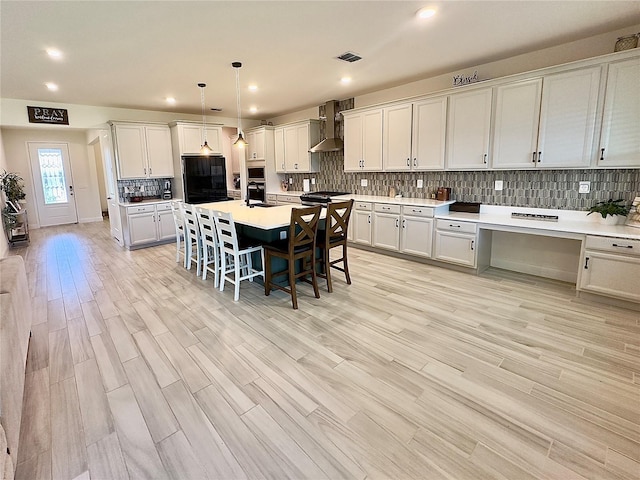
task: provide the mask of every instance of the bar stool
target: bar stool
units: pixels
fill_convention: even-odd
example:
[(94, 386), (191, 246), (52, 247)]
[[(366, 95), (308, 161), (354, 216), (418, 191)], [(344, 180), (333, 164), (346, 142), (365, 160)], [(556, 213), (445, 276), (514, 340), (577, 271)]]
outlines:
[(196, 206), (195, 210), (198, 218), (198, 222), (200, 229), (200, 236), (202, 244), (202, 279), (206, 281), (207, 273), (210, 272), (214, 274), (214, 287), (219, 288), (220, 272), (220, 255), (218, 237), (215, 225), (214, 214), (212, 210)]
[[(316, 239), (321, 209), (321, 206), (298, 208), (292, 209), (287, 241), (264, 245), (266, 262), (265, 273), (265, 295), (269, 296), (273, 287), (291, 294), (293, 309), (298, 309), (296, 287), (296, 280), (300, 278), (313, 286), (315, 297), (320, 298), (317, 282), (315, 263)], [(280, 258), (287, 261), (287, 269), (272, 273), (272, 263), (273, 257)], [(288, 275), (289, 288), (272, 282), (273, 278)], [(301, 260), (300, 272), (296, 272), (296, 267), (299, 260)], [(311, 281), (306, 277), (311, 275)]]
[(202, 245), (197, 215), (196, 216), (194, 204), (181, 203), (181, 208), (184, 218), (185, 245), (186, 249), (185, 253), (186, 259), (186, 267), (189, 271), (193, 262), (196, 262), (196, 272), (197, 276), (201, 276), (202, 249)]
[[(181, 254), (185, 260), (183, 262), (185, 269), (187, 265), (186, 246), (186, 242), (184, 234), (184, 217), (180, 208), (181, 201), (177, 200), (170, 201), (170, 203), (174, 221), (176, 234), (176, 263), (179, 262), (180, 256)], [(183, 249), (181, 251), (181, 244), (183, 245)]]
[[(253, 282), (253, 277), (260, 276), (264, 279), (264, 268), (265, 262), (263, 246), (249, 245), (239, 245), (239, 241), (234, 221), (231, 213), (227, 213), (218, 211), (211, 211), (214, 218), (219, 245), (221, 266), (220, 291), (224, 291), (224, 285), (227, 280), (234, 285), (234, 301), (239, 301), (239, 290), (241, 281), (246, 280)], [(260, 252), (261, 264), (261, 268), (257, 269), (253, 267), (252, 258), (252, 253)]]
[[(331, 268), (335, 268), (345, 274), (347, 284), (351, 284), (348, 266), (347, 255), (347, 230), (354, 201), (353, 199), (345, 202), (331, 202), (328, 204), (325, 222), (325, 229), (318, 232), (317, 246), (321, 251), (320, 265), (321, 263), (321, 273), (316, 274), (320, 277), (326, 279), (329, 293), (333, 292), (331, 274)], [(342, 246), (342, 257), (330, 261), (330, 250)], [(335, 265), (342, 262), (342, 267)]]

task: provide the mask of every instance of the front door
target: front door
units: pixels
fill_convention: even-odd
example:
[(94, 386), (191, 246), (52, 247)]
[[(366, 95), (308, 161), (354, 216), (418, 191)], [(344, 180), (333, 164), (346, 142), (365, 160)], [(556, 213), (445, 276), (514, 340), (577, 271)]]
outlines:
[(35, 200), (40, 226), (50, 226), (74, 223), (78, 222), (69, 155), (68, 145), (64, 143), (50, 143), (28, 142), (31, 168), (34, 185)]

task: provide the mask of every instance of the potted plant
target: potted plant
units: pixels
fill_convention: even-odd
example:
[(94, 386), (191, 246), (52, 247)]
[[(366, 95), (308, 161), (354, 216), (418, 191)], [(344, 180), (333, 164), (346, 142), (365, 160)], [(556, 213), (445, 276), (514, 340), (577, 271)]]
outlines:
[(618, 223), (619, 218), (626, 216), (629, 212), (631, 208), (624, 204), (621, 204), (625, 201), (622, 199), (615, 200), (609, 199), (610, 200), (598, 202), (589, 209), (589, 213), (587, 215), (594, 213), (599, 213), (602, 218), (602, 223), (610, 225), (614, 225)]
[(10, 232), (17, 225), (18, 221), (15, 214), (18, 213), (19, 203), (25, 198), (24, 185), (23, 179), (18, 174), (4, 170), (0, 177), (0, 191), (4, 192), (5, 198), (5, 206), (2, 210), (2, 214), (3, 224), (6, 232)]

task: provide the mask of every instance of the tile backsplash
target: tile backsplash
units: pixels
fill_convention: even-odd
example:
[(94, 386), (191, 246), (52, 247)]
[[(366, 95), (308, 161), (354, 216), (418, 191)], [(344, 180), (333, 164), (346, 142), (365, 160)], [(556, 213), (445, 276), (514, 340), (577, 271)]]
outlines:
[[(452, 171), (389, 173), (382, 172), (358, 173), (343, 172), (344, 164), (342, 152), (321, 153), (320, 172), (313, 174), (298, 174), (290, 175), (294, 180), (291, 190), (302, 190), (303, 178), (316, 177), (315, 190), (338, 190), (357, 194), (387, 196), (392, 186), (405, 197), (428, 198), (440, 187), (451, 187), (453, 200), (469, 202), (478, 202), (491, 205), (505, 205), (525, 207), (577, 210), (586, 210), (597, 201), (622, 198), (630, 203), (634, 197), (640, 195), (640, 169), (626, 169), (606, 170), (602, 169), (515, 171)], [(589, 194), (578, 194), (579, 181), (591, 181)], [(495, 180), (503, 180), (503, 191), (494, 191)], [(423, 179), (424, 187), (419, 189), (416, 185), (418, 179)], [(368, 187), (361, 187), (360, 179), (367, 179)]]
[[(164, 190), (164, 184), (167, 179), (173, 182), (173, 179), (167, 178), (156, 178), (152, 179), (117, 180), (118, 194), (121, 201), (126, 201), (133, 196), (141, 196), (147, 198), (157, 198), (161, 196)], [(129, 187), (130, 193), (125, 193), (125, 187)], [(144, 187), (144, 192), (139, 191), (140, 187)]]

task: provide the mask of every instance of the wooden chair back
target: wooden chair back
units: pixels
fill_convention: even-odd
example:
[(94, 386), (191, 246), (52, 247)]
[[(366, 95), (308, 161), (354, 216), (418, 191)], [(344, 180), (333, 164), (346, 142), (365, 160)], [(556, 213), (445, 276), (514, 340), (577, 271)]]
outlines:
[(342, 202), (330, 202), (327, 207), (327, 212), (325, 222), (325, 245), (330, 246), (333, 241), (346, 240), (349, 221), (354, 201), (352, 198), (351, 200)]
[(289, 232), (289, 249), (294, 251), (306, 247), (311, 248), (315, 247), (317, 233), (321, 210), (322, 206), (311, 206), (313, 207), (294, 208), (291, 212), (291, 218)]

